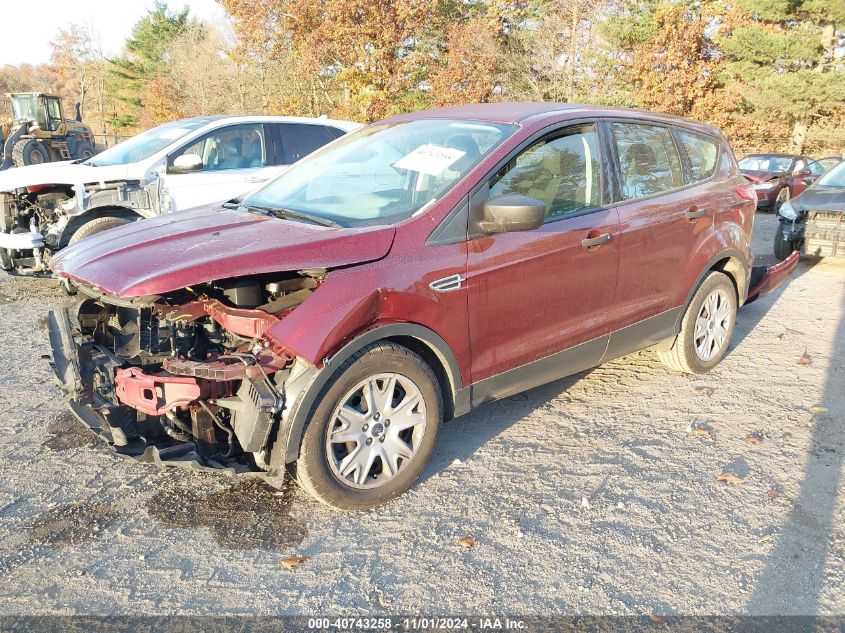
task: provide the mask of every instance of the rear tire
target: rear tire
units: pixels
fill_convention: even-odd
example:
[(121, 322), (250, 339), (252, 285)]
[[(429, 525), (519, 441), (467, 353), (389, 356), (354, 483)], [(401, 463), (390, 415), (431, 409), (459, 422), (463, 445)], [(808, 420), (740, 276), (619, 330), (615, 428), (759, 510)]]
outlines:
[(797, 243), (793, 240), (784, 240), (783, 224), (779, 222), (775, 232), (773, 250), (775, 257), (780, 261), (784, 260), (795, 250), (797, 250)]
[(94, 219), (84, 224), (72, 234), (68, 243), (69, 246), (72, 245), (85, 238), (98, 233), (130, 223), (132, 220), (126, 218), (111, 216), (106, 216)]
[(667, 351), (657, 351), (658, 358), (668, 368), (674, 371), (691, 374), (699, 374), (708, 372), (722, 360), (729, 347), (736, 320), (737, 304), (736, 288), (730, 278), (722, 272), (711, 271), (704, 279), (693, 297), (683, 316), (680, 331), (672, 347)]
[(32, 138), (30, 139), (23, 139), (16, 142), (13, 148), (12, 155), (14, 164), (19, 167), (51, 162), (51, 155), (49, 149), (42, 142), (37, 139)]
[(77, 145), (74, 159), (87, 159), (93, 157), (95, 153), (95, 149), (90, 143), (83, 141)]
[[(358, 511), (381, 505), (407, 491), (423, 471), (433, 454), (443, 413), (443, 401), (438, 382), (431, 368), (418, 355), (406, 348), (389, 342), (381, 342), (367, 346), (345, 362), (321, 392), (304, 433), (298, 458), (290, 469), (300, 486), (319, 501), (336, 509)], [(387, 465), (381, 455), (390, 460)]]

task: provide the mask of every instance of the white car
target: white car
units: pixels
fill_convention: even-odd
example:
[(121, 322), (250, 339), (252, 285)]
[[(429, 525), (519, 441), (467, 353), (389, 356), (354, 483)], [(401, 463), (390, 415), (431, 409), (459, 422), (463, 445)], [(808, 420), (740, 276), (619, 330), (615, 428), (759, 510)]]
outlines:
[(53, 253), (82, 238), (136, 220), (185, 209), (212, 208), (258, 188), (304, 156), (360, 126), (356, 123), (319, 118), (256, 116), (220, 116), (187, 118), (158, 126), (116, 145), (89, 159), (28, 166), (0, 172), (0, 269), (42, 272)]

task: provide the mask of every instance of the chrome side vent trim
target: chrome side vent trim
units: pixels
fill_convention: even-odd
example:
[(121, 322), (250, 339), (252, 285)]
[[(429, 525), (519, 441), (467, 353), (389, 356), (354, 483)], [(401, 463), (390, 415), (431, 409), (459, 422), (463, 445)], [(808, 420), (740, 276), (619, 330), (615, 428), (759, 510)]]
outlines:
[(461, 288), (464, 281), (464, 278), (459, 274), (455, 274), (450, 276), (442, 278), (432, 282), (429, 284), (430, 288), (438, 292), (445, 292), (457, 290)]

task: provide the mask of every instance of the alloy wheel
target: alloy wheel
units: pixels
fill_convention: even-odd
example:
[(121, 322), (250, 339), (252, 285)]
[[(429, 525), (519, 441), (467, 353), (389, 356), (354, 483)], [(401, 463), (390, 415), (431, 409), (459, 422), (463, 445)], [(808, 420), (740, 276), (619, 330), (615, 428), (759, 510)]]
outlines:
[(386, 484), (408, 465), (417, 453), (426, 430), (426, 406), (420, 389), (411, 379), (396, 373), (382, 373), (366, 378), (347, 391), (335, 409), (327, 429), (326, 446), (328, 461), (332, 473), (344, 484), (356, 488), (373, 488)]
[(702, 304), (695, 322), (694, 343), (697, 356), (704, 362), (708, 362), (720, 354), (727, 343), (733, 317), (731, 303), (725, 291), (718, 288), (708, 295)]

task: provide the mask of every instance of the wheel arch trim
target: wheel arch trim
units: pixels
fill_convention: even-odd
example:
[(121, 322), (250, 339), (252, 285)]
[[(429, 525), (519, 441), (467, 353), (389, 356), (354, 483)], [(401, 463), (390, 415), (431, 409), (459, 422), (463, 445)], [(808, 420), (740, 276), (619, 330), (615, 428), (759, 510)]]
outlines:
[(412, 338), (426, 346), (439, 360), (449, 384), (450, 393), (443, 396), (451, 399), (454, 415), (460, 415), (469, 411), (469, 389), (464, 388), (459, 366), (454, 353), (444, 339), (431, 329), (415, 323), (393, 323), (375, 327), (362, 333), (344, 345), (319, 368), (309, 364), (298, 372), (294, 367), (285, 384), (285, 394), (292, 402), (287, 416), (280, 421), (275, 443), (271, 449), (270, 462), (271, 470), (280, 472), (284, 465), (296, 461), (306, 424), (320, 394), (343, 363), (366, 346), (381, 340), (393, 340), (405, 338)]

